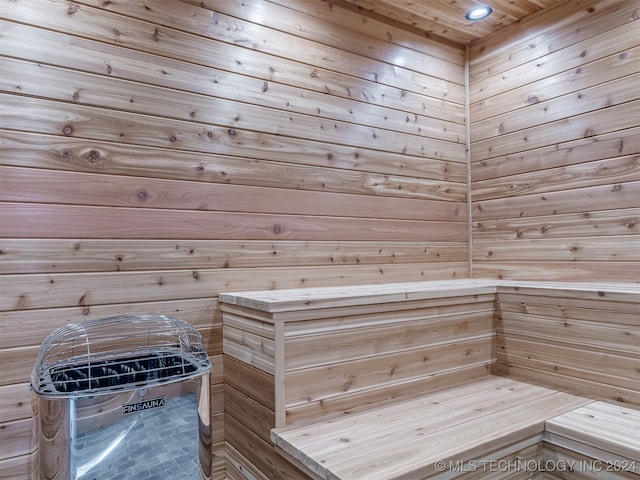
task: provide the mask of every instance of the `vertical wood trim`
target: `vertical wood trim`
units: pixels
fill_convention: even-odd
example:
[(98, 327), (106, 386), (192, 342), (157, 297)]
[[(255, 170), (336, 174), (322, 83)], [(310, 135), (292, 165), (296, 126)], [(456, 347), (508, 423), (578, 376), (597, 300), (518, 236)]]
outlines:
[(276, 319), (274, 314), (274, 321), (275, 370), (274, 378), (275, 386), (275, 428), (285, 427), (286, 423), (285, 372), (285, 344), (284, 321)]
[(468, 255), (467, 259), (468, 269), (468, 277), (473, 279), (473, 217), (471, 179), (471, 138), (470, 115), (470, 73), (469, 50), (468, 43), (465, 47), (464, 79), (465, 97), (465, 125), (466, 165), (467, 180), (466, 182), (467, 200), (467, 241)]

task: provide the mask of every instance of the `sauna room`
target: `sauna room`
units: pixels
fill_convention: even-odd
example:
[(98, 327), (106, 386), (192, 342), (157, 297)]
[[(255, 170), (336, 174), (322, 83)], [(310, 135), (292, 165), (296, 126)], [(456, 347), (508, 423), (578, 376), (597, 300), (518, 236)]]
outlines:
[[(209, 480), (638, 479), (640, 466), (640, 2), (630, 0), (0, 0), (0, 23), (0, 480)], [(152, 324), (173, 329), (185, 357), (199, 356), (192, 381), (175, 374), (164, 387), (173, 393), (154, 397), (141, 382), (128, 404), (86, 382), (70, 394), (42, 393), (38, 368), (58, 341), (77, 342), (77, 331), (110, 340), (103, 354), (150, 344)], [(95, 440), (96, 457), (82, 464), (80, 424), (99, 432), (120, 424), (119, 441)], [(118, 454), (118, 442), (158, 411), (166, 418), (147, 430), (145, 448)], [(185, 437), (170, 401), (193, 397), (194, 435)], [(77, 343), (64, 362), (81, 358)]]

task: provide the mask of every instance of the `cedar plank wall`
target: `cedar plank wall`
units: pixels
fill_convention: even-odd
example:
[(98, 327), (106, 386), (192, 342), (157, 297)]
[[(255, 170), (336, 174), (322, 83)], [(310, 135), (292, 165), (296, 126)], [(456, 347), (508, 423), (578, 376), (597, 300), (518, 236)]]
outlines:
[(30, 395), (27, 382), (40, 342), (55, 328), (66, 323), (124, 313), (164, 313), (194, 322), (205, 336), (213, 362), (212, 389), (215, 479), (224, 477), (224, 458), (221, 318), (216, 304), (219, 291), (468, 277), (464, 103), (464, 48), (420, 37), (316, 0), (302, 2), (290, 0), (120, 1), (3, 0), (2, 10), (1, 194), (2, 207), (0, 361), (1, 478), (27, 479), (35, 446), (30, 441)]
[(528, 280), (624, 281), (638, 282), (640, 278), (639, 206), (640, 202), (640, 47), (638, 2), (602, 0), (598, 1), (574, 1), (469, 47), (473, 242), (473, 276)]

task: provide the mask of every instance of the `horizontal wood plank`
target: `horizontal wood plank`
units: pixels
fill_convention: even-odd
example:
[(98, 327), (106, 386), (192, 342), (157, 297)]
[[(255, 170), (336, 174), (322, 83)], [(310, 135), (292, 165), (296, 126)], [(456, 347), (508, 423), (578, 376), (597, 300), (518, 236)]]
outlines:
[(348, 242), (294, 241), (179, 240), (67, 239), (39, 239), (35, 238), (5, 239), (0, 238), (0, 249), (2, 256), (0, 271), (5, 274), (17, 273), (94, 272), (183, 269), (190, 268), (245, 268), (276, 267), (284, 263), (291, 266), (354, 265), (389, 263), (465, 262), (467, 258), (466, 242), (370, 242), (366, 241)]
[[(272, 2), (298, 12), (327, 21), (342, 28), (363, 33), (370, 37), (381, 39), (392, 44), (396, 44), (432, 56), (445, 59), (459, 65), (464, 65), (464, 52), (460, 51), (460, 45), (454, 42), (446, 42), (440, 38), (434, 38), (426, 32), (416, 29), (408, 29), (406, 25), (394, 25), (383, 19), (374, 17), (344, 2), (329, 4), (321, 0), (312, 0), (302, 3), (295, 0), (274, 0)], [(204, 2), (209, 8), (213, 9), (227, 3), (223, 0), (209, 0)], [(180, 0), (192, 4), (198, 0)]]
[(537, 369), (519, 365), (506, 365), (501, 362), (498, 366), (498, 374), (521, 381), (543, 385), (553, 386), (578, 393), (589, 397), (595, 400), (600, 399), (608, 399), (630, 404), (631, 405), (640, 406), (640, 394), (638, 390), (625, 388), (620, 386), (595, 382), (569, 375), (560, 374), (553, 371), (542, 371)]
[[(455, 124), (464, 124), (464, 105), (444, 101), (408, 91), (403, 95), (396, 92), (390, 87), (376, 87), (389, 91), (387, 95), (367, 97), (368, 86), (358, 87), (351, 78), (348, 92), (336, 89), (328, 96), (326, 90), (308, 89), (306, 83), (299, 86), (292, 82), (282, 83), (272, 76), (267, 80), (255, 78), (209, 66), (191, 63), (138, 51), (134, 55), (118, 46), (69, 35), (62, 32), (53, 32), (26, 25), (4, 22), (3, 27), (4, 36), (0, 51), (7, 55), (40, 63), (63, 66), (97, 74), (107, 74), (112, 77), (208, 95), (212, 93), (211, 82), (215, 85), (214, 94), (224, 98), (298, 113), (318, 115), (318, 108), (323, 116), (337, 120), (352, 121), (365, 125), (383, 125), (388, 129), (415, 132), (420, 125), (432, 125), (435, 118), (455, 129)], [(24, 49), (24, 44), (39, 44), (39, 49)], [(243, 84), (243, 90), (236, 89), (238, 82)], [(415, 115), (407, 122), (407, 113)], [(462, 58), (462, 50), (457, 52)], [(344, 84), (346, 78), (339, 82)]]
[(233, 358), (234, 357), (224, 356), (224, 380), (225, 386), (229, 386), (241, 393), (249, 397), (271, 411), (275, 411), (275, 391), (273, 375), (267, 373)]
[(34, 453), (17, 457), (13, 457), (0, 461), (0, 473), (1, 471), (3, 480), (23, 480), (26, 478), (32, 478), (37, 474), (35, 470), (37, 463), (37, 452)]
[(186, 214), (182, 211), (173, 209), (152, 210), (125, 207), (113, 208), (106, 207), (8, 203), (3, 203), (0, 207), (5, 223), (2, 233), (3, 237), (50, 238), (95, 238), (146, 239), (247, 240), (348, 241), (360, 240), (383, 241), (412, 241), (418, 238), (433, 242), (459, 242), (465, 240), (466, 224), (461, 222), (360, 219), (345, 217), (325, 217), (214, 212), (194, 210)]
[(508, 240), (546, 238), (565, 238), (594, 236), (637, 235), (640, 230), (638, 223), (638, 208), (629, 209), (587, 212), (576, 214), (560, 214), (546, 217), (510, 218), (502, 220), (491, 220), (474, 223), (476, 237), (479, 241), (498, 240)]
[[(585, 325), (589, 327), (595, 324), (600, 328), (613, 327), (623, 332), (629, 330), (633, 331), (636, 327), (640, 327), (640, 319), (636, 313), (638, 306), (625, 302), (624, 308), (622, 302), (602, 300), (599, 308), (598, 301), (582, 300), (567, 303), (558, 301), (558, 298), (549, 297), (539, 298), (529, 298), (514, 302), (513, 294), (499, 293), (500, 312), (508, 312), (508, 315), (503, 316), (502, 320), (507, 322), (511, 315), (525, 313), (538, 318), (544, 318), (551, 322), (557, 322), (558, 326), (562, 326), (568, 331), (572, 331), (575, 323), (580, 328)], [(608, 320), (601, 320), (604, 316)]]
[[(484, 294), (494, 294), (496, 290), (495, 282), (478, 279), (463, 279), (444, 282), (432, 282), (426, 281), (352, 285), (346, 287), (340, 286), (307, 288), (281, 289), (273, 291), (241, 291), (220, 293), (221, 302), (261, 312), (277, 313), (272, 318), (278, 320), (305, 320), (346, 315), (341, 307), (357, 307), (350, 310), (351, 315), (371, 313), (367, 308), (374, 304), (382, 304), (374, 311), (385, 312), (392, 310), (419, 308), (412, 302), (435, 299), (446, 299), (447, 305), (456, 303), (459, 297), (463, 297), (459, 303), (469, 303), (469, 297), (479, 303), (487, 299), (478, 297)], [(301, 317), (305, 310), (314, 310), (311, 318)], [(327, 310), (337, 313), (327, 315)], [(287, 312), (297, 312), (293, 315), (287, 315)], [(318, 314), (315, 310), (324, 311)]]
[(380, 326), (335, 332), (321, 332), (316, 335), (310, 333), (287, 340), (285, 356), (286, 370), (306, 369), (320, 365), (328, 365), (338, 362), (347, 362), (355, 359), (368, 358), (372, 363), (379, 356), (397, 353), (428, 344), (439, 344), (447, 342), (467, 342), (479, 337), (493, 334), (493, 311), (489, 309), (484, 312), (467, 312), (453, 316), (443, 316), (431, 321), (423, 319), (411, 322), (396, 323), (389, 327)]
[[(3, 118), (0, 128), (12, 130), (17, 124), (26, 132), (68, 136), (170, 149), (227, 155), (249, 156), (256, 158), (298, 162), (307, 155), (314, 155), (339, 167), (339, 157), (352, 158), (351, 164), (361, 162), (359, 149), (369, 150), (376, 132), (370, 132), (369, 138), (359, 146), (349, 144), (345, 137), (341, 137), (339, 143), (333, 143), (327, 139), (308, 140), (303, 137), (287, 136), (277, 133), (266, 133), (203, 122), (180, 120), (112, 110), (57, 101), (1, 94)], [(406, 155), (464, 163), (464, 144), (423, 138), (417, 143), (413, 137), (386, 143), (383, 149), (378, 151), (402, 156)]]
[(375, 265), (316, 267), (278, 267), (259, 269), (219, 269), (158, 271), (148, 272), (120, 272), (69, 274), (8, 275), (3, 278), (3, 289), (0, 305), (2, 310), (16, 310), (40, 308), (69, 307), (73, 306), (85, 308), (104, 304), (210, 298), (221, 291), (237, 291), (243, 288), (264, 289), (295, 288), (334, 285), (350, 285), (360, 283), (365, 279), (378, 283), (412, 281), (420, 279), (449, 279), (466, 276), (467, 262), (446, 262), (441, 264)]
[(579, 282), (588, 279), (593, 280), (598, 279), (603, 281), (640, 283), (640, 262), (607, 262), (589, 261), (551, 262), (544, 260), (536, 262), (487, 262), (480, 260), (474, 260), (474, 273), (477, 277), (513, 280), (519, 280), (523, 278), (540, 281), (570, 281)]
[(530, 194), (558, 191), (570, 191), (575, 192), (591, 186), (606, 185), (614, 192), (620, 190), (629, 182), (633, 188), (640, 179), (640, 155), (614, 158), (536, 172), (505, 177), (498, 179), (475, 182), (472, 193), (474, 199), (481, 201), (507, 197), (511, 198)]
[[(326, 335), (345, 335), (356, 332), (365, 332), (376, 328), (384, 330), (388, 328), (394, 330), (414, 324), (422, 324), (433, 327), (438, 324), (441, 319), (462, 317), (466, 314), (475, 314), (490, 313), (494, 311), (495, 294), (476, 294), (466, 297), (445, 297), (436, 299), (419, 301), (410, 301), (393, 304), (378, 304), (375, 310), (372, 305), (348, 307), (337, 307), (329, 309), (319, 309), (313, 311), (314, 316), (301, 314), (297, 319), (293, 316), (287, 317), (280, 313), (276, 315), (277, 320), (285, 322), (284, 333), (287, 342), (310, 337), (320, 337)], [(226, 302), (223, 306), (225, 319), (232, 308)], [(328, 315), (325, 310), (332, 310), (335, 315)], [(463, 322), (461, 330), (467, 326)], [(472, 328), (477, 326), (467, 325)]]
[[(410, 30), (401, 26), (393, 25), (383, 19), (377, 19), (344, 2), (328, 5), (321, 0), (313, 0), (302, 3), (292, 0), (274, 0), (272, 3), (285, 7), (274, 11), (277, 18), (266, 18), (262, 21), (271, 26), (278, 25), (279, 30), (288, 29), (298, 33), (291, 25), (290, 19), (293, 11), (305, 14), (302, 21), (298, 15), (298, 21), (305, 26), (304, 31), (311, 31), (311, 35), (320, 36), (320, 43), (339, 42), (340, 49), (363, 49), (364, 45), (376, 45), (376, 51), (388, 44), (397, 45), (460, 65), (464, 65), (464, 56), (458, 44), (435, 38), (419, 30)], [(324, 30), (328, 23), (349, 31), (349, 37), (362, 39), (360, 46), (346, 44), (342, 38), (336, 39)], [(212, 10), (222, 9), (231, 16), (238, 11), (238, 7), (223, 0), (208, 0), (202, 3)], [(242, 4), (252, 7), (261, 3), (253, 0)], [(196, 0), (180, 0), (190, 4), (201, 4)], [(373, 43), (373, 39), (384, 41), (379, 43)], [(356, 37), (356, 32), (361, 35)]]
[(1, 424), (2, 435), (0, 437), (0, 460), (5, 460), (14, 457), (18, 457), (31, 454), (37, 449), (36, 439), (32, 436), (32, 420), (29, 418), (9, 422)]
[[(209, 21), (204, 31), (200, 30), (189, 33), (164, 26), (165, 18), (149, 12), (143, 12), (144, 20), (152, 20), (156, 23), (128, 18), (86, 6), (77, 9), (72, 15), (67, 15), (67, 5), (54, 0), (49, 0), (43, 4), (34, 5), (27, 1), (16, 4), (5, 12), (5, 18), (21, 23), (32, 24), (109, 43), (120, 43), (125, 38), (129, 48), (205, 65), (220, 66), (227, 70), (238, 72), (268, 80), (277, 79), (284, 82), (291, 77), (301, 83), (304, 77), (306, 87), (314, 86), (319, 92), (325, 89), (346, 91), (332, 83), (326, 84), (323, 78), (336, 76), (330, 71), (343, 69), (368, 82), (376, 89), (374, 82), (378, 81), (395, 89), (402, 88), (422, 94), (428, 93), (434, 96), (448, 95), (451, 101), (462, 103), (464, 97), (462, 85), (412, 72), (397, 76), (394, 69), (379, 62), (368, 62), (360, 57), (343, 54), (336, 57), (329, 48), (318, 48), (310, 42), (293, 50), (286, 50), (285, 46), (293, 39), (271, 31), (268, 44), (260, 49), (244, 48), (235, 43), (251, 41), (242, 33), (231, 32)], [(211, 18), (211, 12), (202, 11), (205, 17)], [(289, 60), (293, 54), (300, 61)], [(153, 41), (156, 37), (163, 42)], [(343, 75), (336, 75), (342, 81)], [(275, 46), (271, 42), (282, 44)], [(315, 71), (317, 75), (308, 75)]]
[(472, 182), (495, 179), (501, 177), (578, 164), (586, 162), (636, 154), (640, 153), (640, 128), (634, 127), (629, 129), (559, 143), (555, 145), (521, 152), (516, 155), (507, 155), (485, 160), (472, 164)]
[[(369, 126), (349, 121), (325, 119), (316, 115), (305, 115), (213, 97), (122, 81), (29, 62), (5, 60), (0, 88), (5, 91), (64, 101), (71, 100), (81, 105), (90, 105), (185, 121), (192, 120), (202, 124), (223, 126), (231, 128), (340, 144), (346, 139), (353, 145), (387, 151), (394, 149), (393, 145), (401, 142), (409, 153), (412, 144), (424, 142), (426, 136), (440, 142), (464, 143), (464, 131), (461, 125), (444, 123), (440, 120), (423, 122), (419, 125), (405, 119), (404, 125), (415, 124), (410, 132), (392, 131), (386, 126)], [(156, 98), (163, 98), (163, 102), (157, 103)]]
[(502, 241), (493, 240), (485, 242), (478, 241), (473, 244), (473, 259), (480, 261), (503, 262), (511, 261), (520, 262), (526, 261), (533, 262), (544, 262), (555, 261), (562, 262), (585, 261), (640, 262), (640, 251), (638, 247), (640, 240), (634, 236), (621, 236), (617, 237), (582, 237), (578, 239), (530, 239), (514, 242), (510, 240)]
[(230, 325), (225, 325), (223, 331), (223, 350), (225, 355), (257, 368), (271, 375), (275, 375), (275, 343), (273, 340), (251, 332), (242, 330), (235, 328)]
[[(280, 43), (284, 44), (301, 41), (301, 47), (313, 48), (332, 47), (328, 52), (336, 48), (341, 52), (346, 52), (376, 60), (383, 57), (390, 64), (400, 68), (410, 68), (420, 72), (432, 72), (438, 74), (440, 78), (459, 78), (463, 75), (461, 65), (448, 61), (440, 61), (438, 57), (428, 58), (413, 49), (399, 48), (392, 49), (387, 40), (382, 41), (363, 35), (358, 35), (352, 28), (346, 31), (346, 38), (335, 36), (326, 31), (331, 26), (324, 22), (312, 28), (308, 26), (309, 18), (275, 4), (270, 9), (270, 14), (256, 21), (249, 15), (250, 21), (241, 20), (246, 14), (243, 10), (257, 8), (258, 2), (249, 2), (239, 7), (229, 2), (209, 0), (206, 6), (199, 2), (182, 2), (198, 7), (190, 9), (190, 16), (180, 16), (185, 5), (168, 5), (158, 1), (147, 5), (140, 1), (129, 2), (126, 9), (113, 5), (105, 5), (95, 0), (85, 0), (84, 3), (116, 12), (128, 14), (144, 20), (151, 18), (168, 26), (186, 31), (199, 33), (206, 32), (207, 36), (241, 44), (231, 35), (238, 35), (234, 30), (242, 31), (245, 36), (252, 37), (258, 43), (269, 44), (261, 50), (278, 55), (283, 51), (269, 51), (284, 48), (271, 43)], [(210, 9), (218, 14), (215, 30), (210, 27)], [(154, 11), (153, 17), (149, 17), (149, 7)], [(173, 18), (172, 22), (167, 22), (165, 18)], [(401, 61), (404, 56), (408, 61)], [(347, 59), (355, 58), (348, 55)]]
[[(508, 27), (498, 35), (494, 35), (470, 46), (470, 74), (474, 84), (494, 75), (498, 75), (515, 67), (571, 46), (610, 31), (612, 26), (621, 26), (637, 20), (632, 5), (618, 0), (602, 1), (598, 0), (585, 2), (575, 0), (571, 2), (564, 2), (552, 11), (544, 14), (532, 17), (525, 22)], [(512, 44), (511, 48), (505, 49), (505, 43)], [(578, 32), (575, 28), (576, 24), (582, 25)]]
[(492, 360), (491, 334), (483, 339), (480, 335), (476, 339), (457, 344), (453, 343), (421, 348), (395, 354), (382, 355), (351, 361), (293, 371), (287, 374), (287, 383), (286, 402), (288, 407), (326, 400), (332, 397), (376, 389), (384, 385), (391, 386), (395, 383), (400, 384), (404, 382), (464, 367), (471, 367), (490, 364)]
[[(564, 338), (569, 337), (574, 343), (555, 339), (548, 335), (537, 335), (529, 329), (518, 324), (525, 319), (541, 328), (549, 327), (549, 332), (556, 332), (561, 329), (554, 322), (543, 321), (527, 316), (508, 314), (508, 320), (503, 320), (497, 330), (498, 336), (498, 359), (506, 364), (519, 364), (580, 378), (584, 378), (602, 383), (622, 386), (631, 389), (640, 381), (636, 367), (640, 357), (634, 348), (638, 336), (630, 333), (633, 328), (621, 329), (610, 328), (599, 330), (605, 337), (600, 341), (594, 338), (588, 328), (576, 326), (577, 322), (571, 322), (571, 327), (565, 327)], [(613, 347), (615, 339), (630, 334), (631, 339), (620, 345), (618, 351)]]
[(270, 430), (275, 427), (275, 413), (257, 401), (226, 384), (225, 389), (225, 408), (227, 413), (235, 418), (245, 427), (266, 441), (270, 443)]
[(510, 111), (551, 100), (557, 97), (571, 93), (638, 72), (634, 65), (640, 54), (639, 47), (633, 47), (621, 53), (617, 52), (586, 64), (572, 70), (567, 70), (546, 78), (534, 81), (470, 104), (470, 112), (474, 122), (478, 122)]
[(640, 80), (640, 74), (636, 73), (593, 86), (582, 90), (548, 100), (541, 100), (534, 95), (530, 95), (530, 105), (482, 120), (476, 120), (471, 127), (471, 143), (533, 127), (541, 124), (555, 121), (625, 103), (631, 101), (638, 100), (638, 95), (633, 86)]
[[(638, 205), (637, 199), (640, 194), (640, 182), (626, 182), (622, 184), (611, 185), (609, 184), (597, 186), (546, 192), (538, 194), (528, 194), (511, 197), (506, 196), (472, 203), (472, 214), (475, 221), (491, 220), (497, 218), (507, 219), (508, 218), (539, 217), (570, 213), (578, 213), (585, 212), (587, 206), (596, 210), (611, 210), (633, 208)], [(590, 205), (584, 204), (587, 199)]]
[(471, 151), (471, 162), (480, 162), (492, 158), (507, 155), (513, 155), (521, 152), (597, 135), (608, 133), (637, 126), (634, 120), (634, 113), (640, 105), (639, 101), (634, 101), (615, 106), (601, 109), (594, 112), (584, 113), (573, 117), (536, 126), (523, 131), (509, 133), (493, 138), (473, 143)]
[[(332, 167), (328, 157), (299, 157), (305, 164), (287, 163), (276, 161), (179, 151), (90, 140), (9, 131), (4, 130), (0, 139), (0, 162), (5, 165), (20, 166), (79, 172), (197, 181), (213, 184), (218, 183), (304, 190), (442, 200), (461, 200), (466, 199), (465, 168), (463, 164), (432, 160), (428, 162), (416, 161), (406, 155), (403, 160), (371, 151), (371, 155), (358, 152), (359, 163), (354, 162), (345, 169), (338, 165)], [(402, 175), (397, 175), (398, 167), (402, 170)]]
[(320, 192), (315, 192), (247, 186), (166, 180), (121, 176), (110, 176), (72, 172), (1, 166), (0, 171), (0, 200), (8, 202), (85, 205), (158, 209), (209, 211), (228, 212), (250, 212), (280, 214), (297, 214), (342, 217), (357, 217), (383, 219), (466, 221), (466, 209), (462, 202), (445, 202)]
[[(453, 131), (464, 123), (464, 108), (460, 105), (409, 92), (403, 97), (399, 95), (387, 98), (382, 102), (376, 97), (368, 99), (366, 106), (347, 95), (332, 95), (274, 81), (251, 80), (241, 74), (142, 52), (125, 54), (120, 47), (77, 37), (71, 43), (69, 35), (42, 30), (26, 25), (6, 23), (4, 42), (0, 49), (4, 54), (40, 63), (73, 67), (83, 71), (101, 74), (107, 73), (110, 77), (131, 80), (193, 92), (211, 94), (213, 90), (209, 86), (212, 76), (216, 80), (214, 92), (216, 96), (268, 107), (274, 107), (292, 112), (316, 115), (318, 107), (324, 115), (330, 118), (400, 130), (407, 133), (416, 132), (418, 127), (433, 125), (436, 118)], [(457, 71), (450, 78), (461, 77), (460, 69), (462, 65), (452, 65), (447, 60), (429, 55), (417, 56), (416, 50), (412, 50), (414, 59), (421, 63), (435, 63)], [(24, 49), (25, 42), (42, 45), (40, 49)], [(406, 115), (403, 111), (415, 114), (412, 122), (406, 122)], [(242, 91), (232, 87), (241, 81), (245, 87)], [(105, 71), (105, 63), (111, 67), (111, 71)], [(158, 68), (165, 74), (157, 75)], [(382, 50), (390, 48), (387, 42)], [(145, 66), (151, 67), (151, 71), (145, 71)], [(449, 51), (442, 55), (450, 58)], [(411, 101), (421, 102), (412, 106)], [(270, 8), (278, 8), (272, 4)]]
[(4, 424), (10, 422), (23, 419), (30, 418), (33, 413), (31, 402), (33, 394), (29, 383), (22, 382), (0, 386), (0, 424)]

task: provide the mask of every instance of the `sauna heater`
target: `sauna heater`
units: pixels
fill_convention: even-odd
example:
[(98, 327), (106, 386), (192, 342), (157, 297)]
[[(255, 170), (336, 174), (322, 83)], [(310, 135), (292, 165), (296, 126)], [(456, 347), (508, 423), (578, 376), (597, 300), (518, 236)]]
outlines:
[(52, 332), (43, 343), (31, 377), (33, 393), (34, 431), (38, 447), (37, 479), (46, 480), (139, 480), (147, 479), (186, 480), (203, 480), (211, 478), (211, 437), (209, 380), (211, 365), (200, 335), (188, 322), (161, 315), (139, 315), (110, 317), (67, 325)]

